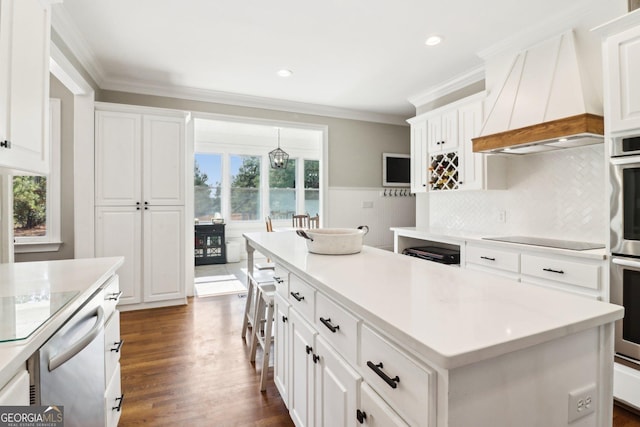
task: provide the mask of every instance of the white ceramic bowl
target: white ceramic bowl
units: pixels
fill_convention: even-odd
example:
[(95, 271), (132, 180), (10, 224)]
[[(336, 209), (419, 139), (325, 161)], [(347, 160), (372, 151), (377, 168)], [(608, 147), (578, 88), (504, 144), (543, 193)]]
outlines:
[(369, 230), (368, 226), (361, 226), (356, 229), (344, 228), (323, 228), (304, 230), (297, 230), (296, 233), (303, 238), (307, 239), (306, 243), (309, 252), (317, 254), (336, 255), (354, 254), (361, 252), (363, 241), (363, 237), (367, 234)]

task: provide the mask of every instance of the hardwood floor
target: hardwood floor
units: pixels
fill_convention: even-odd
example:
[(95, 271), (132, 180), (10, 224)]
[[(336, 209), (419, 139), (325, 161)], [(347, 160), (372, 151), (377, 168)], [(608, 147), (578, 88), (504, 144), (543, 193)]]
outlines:
[(157, 426), (294, 426), (270, 376), (266, 393), (259, 392), (259, 371), (248, 360), (249, 348), (241, 338), (241, 321), (245, 300), (234, 295), (215, 297), (190, 299), (187, 306), (172, 307), (121, 313), (121, 337), (125, 340), (121, 358), (122, 390), (125, 396), (119, 427), (144, 425)]
[[(240, 337), (242, 317), (245, 299), (233, 294), (228, 296), (190, 299), (188, 306), (182, 306), (121, 313), (121, 336), (125, 341), (121, 357), (122, 389), (125, 396), (119, 427), (144, 425), (157, 426), (229, 427), (234, 426), (294, 426), (272, 380), (272, 367), (266, 393), (259, 393), (259, 372), (248, 360), (249, 348)], [(640, 416), (614, 405), (613, 427), (640, 427)]]

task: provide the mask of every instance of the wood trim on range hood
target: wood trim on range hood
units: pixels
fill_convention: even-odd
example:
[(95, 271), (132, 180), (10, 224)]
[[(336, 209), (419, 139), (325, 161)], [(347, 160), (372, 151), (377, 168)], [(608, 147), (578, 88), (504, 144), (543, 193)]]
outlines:
[[(489, 135), (472, 138), (473, 146), (473, 152), (509, 152), (504, 149), (516, 149), (523, 146), (543, 144), (547, 143), (556, 144), (556, 148), (564, 148), (557, 145), (560, 138), (574, 139), (577, 141), (579, 137), (590, 136), (593, 144), (593, 137), (603, 138), (604, 132), (604, 121), (602, 116), (587, 113), (577, 115), (498, 133)], [(576, 143), (571, 146), (583, 145)]]

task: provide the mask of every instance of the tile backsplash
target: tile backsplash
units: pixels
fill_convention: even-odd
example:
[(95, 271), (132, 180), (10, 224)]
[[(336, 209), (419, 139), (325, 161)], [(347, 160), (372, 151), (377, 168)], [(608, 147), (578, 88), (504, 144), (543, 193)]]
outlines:
[(430, 226), (491, 235), (527, 235), (561, 239), (600, 242), (607, 240), (609, 214), (606, 208), (605, 187), (605, 167), (604, 144), (542, 153), (508, 157), (507, 163), (508, 190), (470, 191), (432, 192), (427, 195), (429, 210), (428, 214)]

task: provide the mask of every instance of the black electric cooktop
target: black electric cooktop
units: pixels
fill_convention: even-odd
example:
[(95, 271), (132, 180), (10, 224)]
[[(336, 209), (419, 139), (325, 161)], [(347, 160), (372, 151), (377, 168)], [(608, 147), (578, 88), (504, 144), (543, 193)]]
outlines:
[(560, 240), (536, 237), (518, 236), (507, 236), (503, 237), (484, 237), (483, 240), (489, 240), (538, 246), (581, 251), (582, 250), (600, 249), (605, 247), (605, 245), (600, 243), (585, 242), (564, 240)]

